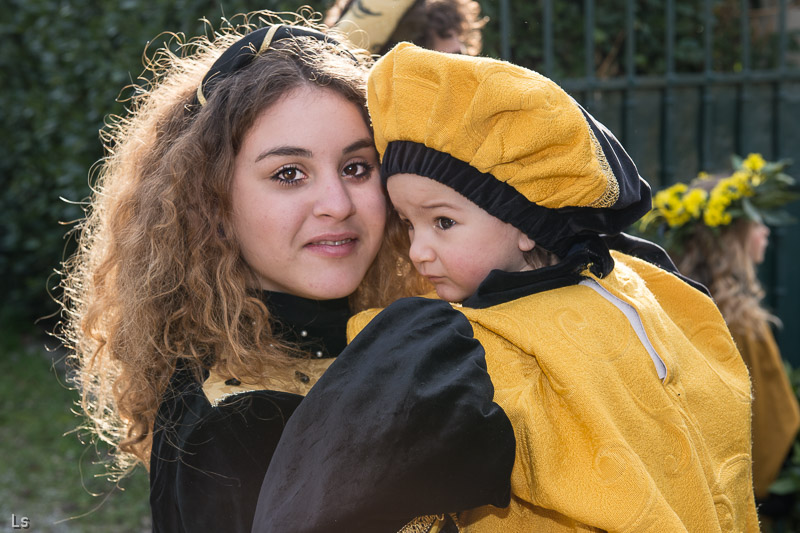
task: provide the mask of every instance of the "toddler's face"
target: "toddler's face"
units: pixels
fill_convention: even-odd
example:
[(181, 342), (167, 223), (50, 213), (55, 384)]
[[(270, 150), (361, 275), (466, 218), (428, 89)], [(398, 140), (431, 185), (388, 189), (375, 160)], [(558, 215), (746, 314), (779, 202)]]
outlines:
[(403, 222), (407, 224), (411, 243), (409, 254), (415, 268), (435, 286), (437, 293), (442, 299), (453, 302), (460, 302), (469, 297), (492, 270), (515, 271), (531, 270), (522, 253), (533, 249), (534, 243), (518, 229), (494, 217), (454, 190), (431, 179), (413, 174), (396, 174), (386, 182), (389, 195)]

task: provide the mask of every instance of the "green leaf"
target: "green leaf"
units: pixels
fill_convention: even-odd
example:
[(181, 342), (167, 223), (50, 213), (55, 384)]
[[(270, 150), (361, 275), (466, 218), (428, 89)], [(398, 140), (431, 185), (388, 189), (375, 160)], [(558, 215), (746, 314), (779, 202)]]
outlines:
[(770, 226), (779, 226), (792, 224), (796, 222), (796, 218), (786, 211), (781, 210), (779, 211), (763, 211), (761, 212), (764, 223)]
[(800, 480), (793, 478), (778, 478), (769, 488), (769, 492), (780, 495), (784, 495), (794, 493), (800, 491)]
[(741, 201), (743, 211), (745, 215), (750, 219), (757, 222), (762, 222), (762, 218), (760, 214), (756, 208), (751, 203), (749, 198), (745, 197)]

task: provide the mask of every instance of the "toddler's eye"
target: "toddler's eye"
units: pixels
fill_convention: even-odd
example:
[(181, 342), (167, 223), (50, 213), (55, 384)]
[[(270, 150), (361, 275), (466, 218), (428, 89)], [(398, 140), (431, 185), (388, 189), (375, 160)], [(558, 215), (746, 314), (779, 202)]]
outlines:
[(449, 218), (445, 217), (437, 217), (435, 221), (435, 227), (440, 229), (445, 230), (449, 229), (457, 223), (455, 221)]

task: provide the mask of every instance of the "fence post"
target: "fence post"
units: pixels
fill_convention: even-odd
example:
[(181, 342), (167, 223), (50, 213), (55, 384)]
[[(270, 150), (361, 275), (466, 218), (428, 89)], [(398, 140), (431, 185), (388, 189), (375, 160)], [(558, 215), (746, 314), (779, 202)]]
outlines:
[(673, 115), (674, 105), (674, 91), (673, 86), (675, 79), (674, 49), (675, 37), (675, 0), (666, 0), (666, 33), (665, 37), (666, 59), (665, 86), (662, 93), (662, 117), (661, 148), (661, 187), (672, 183), (675, 170), (673, 151), (674, 141), (673, 137), (674, 121)]
[(512, 30), (511, 19), (510, 0), (501, 0), (500, 5), (500, 23), (501, 33), (500, 37), (501, 41), (501, 58), (510, 61), (512, 60), (511, 53), (511, 45), (510, 47)]
[(634, 137), (634, 121), (633, 121), (636, 102), (634, 95), (634, 89), (636, 82), (635, 71), (635, 38), (634, 34), (635, 4), (634, 0), (626, 0), (626, 48), (625, 52), (626, 80), (626, 86), (623, 92), (623, 115), (622, 142), (630, 154), (634, 152), (632, 144)]
[(594, 114), (594, 86), (595, 76), (594, 53), (594, 27), (595, 23), (594, 14), (594, 0), (584, 0), (584, 9), (585, 13), (584, 24), (584, 37), (585, 69), (586, 83), (584, 95), (584, 104), (586, 109), (590, 114)]
[(736, 108), (735, 126), (736, 130), (735, 145), (735, 152), (743, 156), (750, 150), (749, 131), (747, 124), (747, 112), (751, 98), (749, 90), (751, 67), (750, 30), (749, 0), (740, 0), (740, 27), (742, 47), (741, 62), (742, 60), (741, 83), (737, 86), (736, 97)]
[(553, 0), (544, 0), (543, 6), (544, 10), (543, 15), (543, 39), (544, 61), (544, 72), (547, 77), (553, 78), (554, 61), (553, 38)]
[(705, 82), (701, 87), (700, 107), (701, 105), (698, 146), (699, 156), (699, 170), (709, 170), (711, 166), (711, 140), (712, 110), (713, 96), (710, 89), (714, 80), (713, 71), (713, 23), (712, 0), (704, 0), (704, 74)]
[(786, 72), (786, 59), (788, 43), (787, 20), (787, 0), (780, 0), (778, 17), (779, 31), (778, 52), (777, 65), (778, 75), (773, 86), (773, 97), (772, 144), (772, 159), (779, 159), (784, 156), (783, 149), (783, 117), (782, 110), (787, 99), (787, 95), (782, 82)]

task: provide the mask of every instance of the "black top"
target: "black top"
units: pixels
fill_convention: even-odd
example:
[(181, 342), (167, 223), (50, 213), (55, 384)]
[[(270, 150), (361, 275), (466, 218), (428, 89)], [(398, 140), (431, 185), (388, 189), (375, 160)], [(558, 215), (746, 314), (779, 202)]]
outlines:
[[(154, 532), (174, 533), (204, 531), (246, 532), (250, 530), (258, 494), (272, 454), (280, 438), (285, 423), (303, 398), (299, 395), (267, 390), (242, 393), (224, 399), (215, 406), (210, 404), (199, 383), (185, 366), (179, 362), (155, 422), (150, 466), (151, 506)], [(264, 292), (264, 301), (270, 310), (274, 324), (288, 341), (295, 342), (313, 354), (321, 352), (323, 357), (337, 356), (346, 343), (346, 323), (350, 315), (347, 299), (318, 302), (285, 294)]]
[[(270, 510), (260, 522), (260, 528), (283, 533), (306, 531), (395, 532), (415, 517), (490, 504), (505, 506), (510, 498), (510, 476), (515, 450), (514, 430), (501, 408), (492, 402), (493, 392), (482, 351), (466, 318), (442, 301), (415, 299), (392, 305), (344, 351), (305, 398), (291, 393), (264, 390), (236, 394), (212, 406), (191, 373), (179, 365), (156, 420), (151, 461), (151, 503), (154, 531), (175, 533), (201, 531), (250, 532), (260, 490), (268, 492), (274, 501), (295, 505), (284, 520), (272, 520)], [(304, 344), (306, 350), (334, 355), (344, 346), (347, 314), (336, 302), (316, 302), (273, 292), (265, 300), (287, 338)], [(311, 407), (295, 423), (304, 429), (302, 439), (295, 432), (281, 445), (283, 431), (294, 421), (296, 408), (309, 400)], [(266, 471), (279, 445), (285, 450), (274, 473)], [(292, 484), (301, 483), (307, 492), (297, 500)], [(320, 511), (317, 522), (309, 521), (311, 508)], [(317, 386), (326, 381), (341, 384), (334, 388)]]

